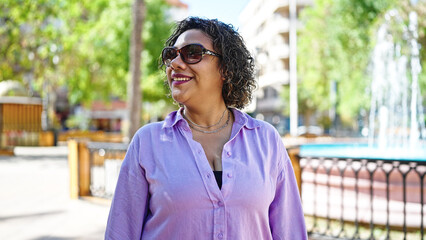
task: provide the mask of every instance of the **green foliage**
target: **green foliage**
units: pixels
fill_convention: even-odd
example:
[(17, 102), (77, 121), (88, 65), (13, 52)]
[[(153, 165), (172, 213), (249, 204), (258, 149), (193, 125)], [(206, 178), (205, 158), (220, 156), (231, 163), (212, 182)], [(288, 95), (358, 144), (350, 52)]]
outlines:
[[(337, 110), (343, 119), (352, 119), (359, 114), (360, 110), (369, 108), (370, 98), (368, 91), (371, 81), (368, 70), (372, 51), (374, 47), (377, 29), (387, 11), (393, 8), (398, 9), (402, 14), (403, 19), (408, 22), (408, 12), (414, 8), (408, 5), (408, 1), (384, 0), (343, 0), (339, 1), (325, 0), (317, 0), (313, 7), (305, 9), (301, 15), (301, 19), (304, 23), (304, 28), (300, 31), (298, 39), (298, 70), (300, 79), (299, 88), (299, 102), (301, 111), (316, 110), (322, 111), (331, 107), (329, 86), (332, 81), (337, 81)], [(419, 17), (419, 41), (422, 46), (421, 53), (422, 65), (425, 66), (426, 56), (426, 42), (424, 37), (426, 22), (423, 18)], [(426, 4), (419, 2), (415, 9), (420, 16), (424, 16), (426, 12)], [(424, 67), (420, 80), (420, 84), (425, 90), (426, 81)]]
[[(89, 21), (85, 23), (81, 23), (82, 26), (76, 27), (82, 31), (79, 35), (83, 37), (75, 39), (78, 44), (69, 44), (69, 46), (77, 48), (73, 51), (81, 53), (76, 57), (86, 60), (78, 62), (80, 73), (72, 72), (68, 77), (70, 82), (75, 83), (69, 85), (74, 97), (72, 100), (79, 101), (89, 100), (101, 97), (107, 99), (111, 94), (125, 98), (128, 78), (130, 38), (131, 30), (131, 0), (125, 0), (105, 1), (105, 5), (99, 0), (97, 6), (82, 12), (89, 16), (95, 16), (93, 23)], [(142, 54), (142, 83), (144, 100), (153, 101), (164, 98), (165, 94), (163, 86), (162, 88), (163, 81), (159, 72), (157, 60), (163, 46), (164, 39), (170, 34), (170, 24), (166, 19), (164, 12), (167, 10), (167, 6), (163, 0), (145, 0), (146, 12), (143, 32), (144, 50)], [(78, 59), (74, 59), (70, 64), (75, 64)], [(88, 11), (93, 11), (93, 14), (87, 14)], [(149, 80), (149, 84), (145, 84), (145, 80)], [(85, 80), (85, 85), (80, 82)], [(95, 89), (103, 91), (92, 91)]]
[[(102, 98), (106, 100), (113, 96), (125, 99), (128, 77), (132, 0), (38, 0), (28, 1), (2, 0), (0, 6), (0, 54), (7, 57), (0, 59), (0, 80), (13, 79), (25, 82), (26, 76), (33, 76), (33, 82), (28, 84), (40, 91), (43, 84), (68, 87), (70, 102), (75, 103), (88, 103), (95, 99)], [(164, 42), (171, 30), (171, 24), (166, 18), (165, 13), (169, 7), (164, 0), (145, 0), (146, 12), (143, 33), (144, 48), (142, 63), (142, 83), (145, 100), (154, 101), (165, 97), (165, 88), (163, 87), (164, 75), (158, 67), (158, 59)]]
[[(72, 103), (83, 102), (88, 102), (101, 97), (106, 97), (108, 93), (112, 95), (119, 95), (126, 90), (118, 81), (125, 81), (127, 68), (125, 59), (127, 58), (128, 50), (128, 43), (123, 40), (123, 32), (130, 31), (130, 28), (126, 28), (118, 30), (123, 22), (127, 18), (123, 12), (122, 8), (130, 8), (129, 4), (123, 3), (123, 1), (110, 1), (102, 0), (90, 1), (81, 1), (69, 2), (68, 8), (72, 10), (68, 13), (64, 13), (63, 18), (67, 21), (66, 30), (66, 37), (63, 42), (64, 50), (63, 60), (60, 66), (60, 71), (62, 78), (62, 83), (69, 87), (70, 99)], [(114, 7), (116, 7), (115, 11), (110, 10)]]
[(35, 82), (25, 82), (29, 87), (34, 88), (42, 85), (37, 83), (52, 75), (55, 70), (58, 57), (62, 50), (60, 44), (63, 32), (61, 27), (63, 23), (58, 17), (61, 9), (64, 5), (64, 1), (59, 0), (55, 1), (43, 0), (26, 1), (6, 0), (0, 1), (0, 51), (0, 80), (14, 79), (19, 80), (27, 79), (31, 77), (34, 78)]
[(144, 49), (142, 62), (143, 68), (143, 79), (142, 86), (144, 90), (144, 99), (151, 101), (156, 101), (162, 99), (166, 99), (168, 88), (165, 84), (164, 80), (166, 77), (163, 70), (159, 68), (160, 56), (165, 42), (171, 33), (173, 24), (166, 20), (166, 12), (167, 6), (163, 0), (160, 1), (156, 0), (145, 0), (147, 7), (147, 12), (145, 20), (143, 36), (144, 44), (145, 44)]

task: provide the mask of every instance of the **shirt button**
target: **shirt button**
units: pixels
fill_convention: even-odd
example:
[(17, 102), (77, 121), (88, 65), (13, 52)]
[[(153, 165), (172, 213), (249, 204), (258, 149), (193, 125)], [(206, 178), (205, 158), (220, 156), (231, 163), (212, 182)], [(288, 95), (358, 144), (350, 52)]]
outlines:
[(228, 178), (232, 178), (233, 177), (232, 173), (227, 173)]
[(210, 178), (212, 176), (210, 175), (212, 174), (208, 173), (206, 174), (207, 178)]
[(230, 151), (228, 151), (227, 154), (228, 157), (231, 157), (232, 155)]
[(196, 151), (199, 153), (197, 154), (201, 154), (202, 153), (201, 150)]
[(222, 239), (223, 238), (223, 234), (222, 233), (218, 233), (218, 235), (217, 235), (219, 239)]
[(221, 208), (223, 206), (223, 202), (221, 201), (219, 201), (218, 204)]

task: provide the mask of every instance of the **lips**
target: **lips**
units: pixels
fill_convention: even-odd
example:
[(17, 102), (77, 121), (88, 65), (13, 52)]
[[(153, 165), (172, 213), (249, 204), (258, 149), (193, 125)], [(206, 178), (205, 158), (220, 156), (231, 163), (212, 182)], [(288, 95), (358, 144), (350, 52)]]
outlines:
[(171, 76), (172, 80), (172, 84), (174, 85), (178, 84), (182, 84), (190, 81), (191, 79), (192, 81), (192, 77), (182, 74), (172, 74)]
[(187, 81), (191, 79), (189, 78), (175, 78), (172, 80), (177, 81)]

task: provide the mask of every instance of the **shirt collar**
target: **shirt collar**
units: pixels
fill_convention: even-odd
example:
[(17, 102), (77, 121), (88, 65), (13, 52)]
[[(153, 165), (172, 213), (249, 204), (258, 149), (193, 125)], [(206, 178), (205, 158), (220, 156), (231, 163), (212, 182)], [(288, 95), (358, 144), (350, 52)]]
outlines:
[(171, 128), (175, 126), (178, 122), (184, 119), (182, 115), (183, 108), (181, 107), (180, 109), (172, 112), (166, 117), (164, 121), (163, 128)]
[(258, 121), (249, 116), (248, 114), (241, 111), (237, 109), (233, 108), (230, 109), (234, 112), (233, 113), (235, 118), (235, 122), (243, 127), (244, 126), (249, 129), (253, 129), (258, 127), (260, 126)]
[[(259, 127), (259, 122), (251, 117), (246, 113), (244, 113), (239, 110), (235, 108), (230, 108), (234, 115), (236, 124), (241, 125), (241, 127), (245, 127), (249, 129), (253, 129)], [(179, 110), (171, 112), (165, 119), (164, 121), (163, 128), (170, 128), (174, 127), (177, 123), (184, 119), (182, 113), (183, 109), (182, 106)]]

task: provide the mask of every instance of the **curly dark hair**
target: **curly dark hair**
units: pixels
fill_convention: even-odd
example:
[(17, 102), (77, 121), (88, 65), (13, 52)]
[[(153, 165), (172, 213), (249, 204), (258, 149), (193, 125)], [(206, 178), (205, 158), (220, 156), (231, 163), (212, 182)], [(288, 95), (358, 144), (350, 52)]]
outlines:
[(222, 95), (224, 99), (226, 106), (241, 109), (248, 105), (252, 99), (252, 95), (253, 91), (256, 87), (256, 82), (254, 78), (254, 61), (250, 53), (246, 47), (244, 41), (238, 32), (230, 24), (226, 24), (216, 19), (205, 19), (197, 17), (188, 17), (178, 23), (172, 34), (165, 43), (166, 46), (173, 46), (179, 36), (187, 30), (196, 29), (200, 30), (209, 36), (212, 40), (214, 51), (220, 54), (219, 61), (220, 69), (222, 74), (225, 79), (222, 90)]

